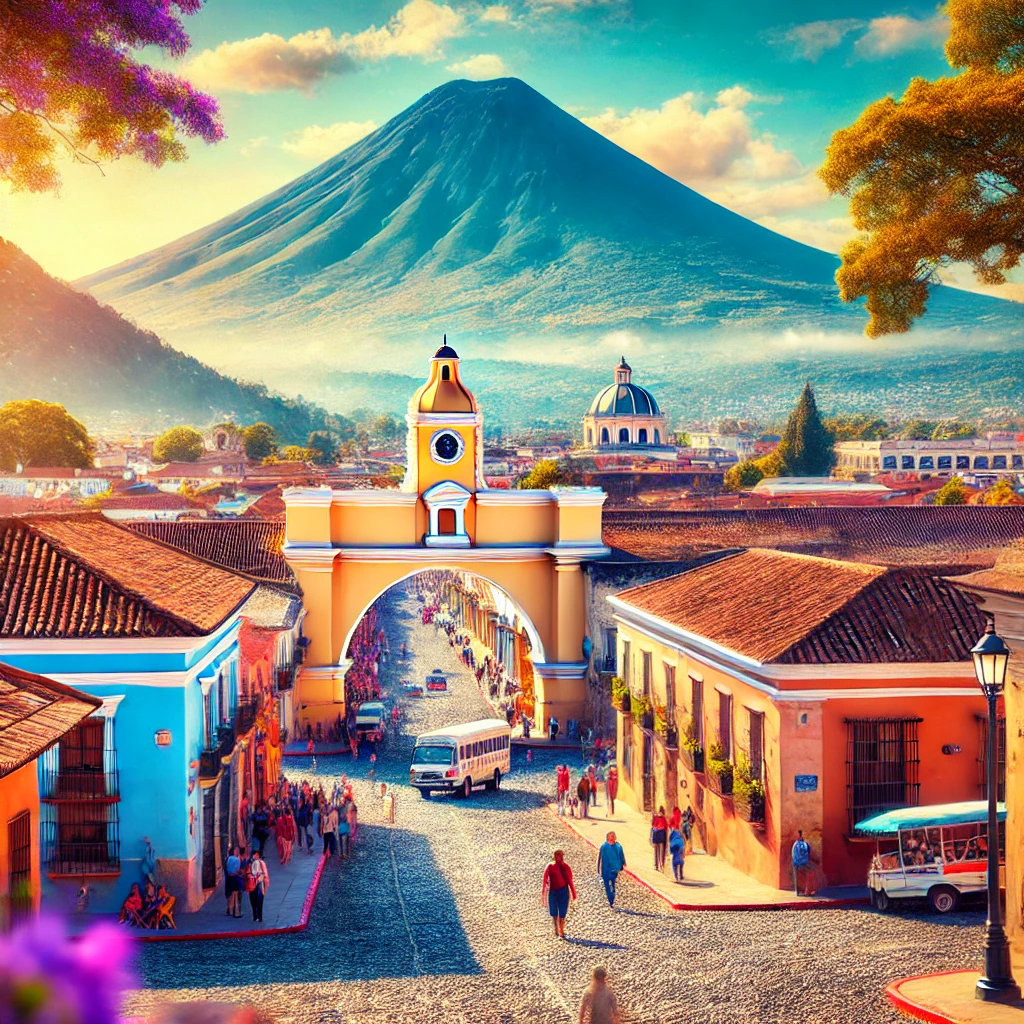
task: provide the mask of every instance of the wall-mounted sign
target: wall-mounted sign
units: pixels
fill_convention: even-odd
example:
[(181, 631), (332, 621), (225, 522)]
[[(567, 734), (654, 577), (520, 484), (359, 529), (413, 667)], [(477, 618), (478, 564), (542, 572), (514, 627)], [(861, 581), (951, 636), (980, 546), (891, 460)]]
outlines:
[(159, 747), (166, 747), (171, 745), (172, 739), (171, 731), (167, 729), (163, 729), (156, 731), (154, 736), (155, 744)]
[(795, 775), (794, 788), (796, 792), (816, 792), (818, 788), (818, 775)]

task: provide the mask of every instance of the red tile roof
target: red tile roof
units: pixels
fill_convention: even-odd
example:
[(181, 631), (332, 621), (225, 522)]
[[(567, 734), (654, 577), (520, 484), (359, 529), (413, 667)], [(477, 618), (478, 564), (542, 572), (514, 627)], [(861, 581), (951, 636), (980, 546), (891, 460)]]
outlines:
[(617, 596), (626, 604), (761, 663), (791, 664), (945, 662), (967, 660), (971, 648), (985, 623), (973, 602), (923, 569), (886, 569), (885, 567), (752, 548), (666, 579), (626, 590)]
[(1024, 542), (1017, 542), (1007, 547), (1000, 555), (992, 568), (980, 570), (969, 574), (949, 578), (950, 582), (981, 590), (1006, 594), (1024, 598)]
[(0, 520), (0, 637), (136, 637), (201, 635), (212, 631), (244, 601), (254, 588), (254, 582), (146, 538), (108, 520), (100, 513), (74, 513), (30, 516)]
[(605, 510), (603, 519), (605, 544), (634, 555), (651, 560), (689, 559), (708, 551), (740, 547), (771, 548), (882, 565), (957, 566), (991, 566), (1004, 546), (1024, 536), (1024, 507), (950, 506), (917, 506), (868, 508), (835, 506), (730, 510), (638, 511)]
[(157, 540), (212, 563), (259, 580), (294, 584), (294, 577), (282, 554), (285, 535), (285, 521), (243, 518), (235, 520), (134, 521), (124, 524), (137, 534)]
[(10, 774), (39, 756), (79, 722), (102, 705), (102, 700), (40, 676), (0, 663), (0, 777)]

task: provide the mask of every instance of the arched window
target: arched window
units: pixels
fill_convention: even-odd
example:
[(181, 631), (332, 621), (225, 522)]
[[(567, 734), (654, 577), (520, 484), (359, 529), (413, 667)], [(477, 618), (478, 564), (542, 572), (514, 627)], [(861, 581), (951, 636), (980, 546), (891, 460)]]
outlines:
[(610, 437), (608, 428), (602, 428), (601, 433), (601, 444), (608, 444), (610, 441)]
[(624, 443), (628, 444), (630, 440), (628, 428), (620, 428), (618, 436), (619, 443)]
[(444, 381), (450, 381), (450, 367), (447, 365), (443, 365), (441, 371), (441, 379)]
[(639, 444), (647, 444), (648, 440), (648, 433), (646, 428), (640, 428), (638, 432), (638, 436), (637, 440)]
[(660, 432), (657, 428), (654, 431), (654, 445), (660, 445), (661, 441), (660, 440)]
[(453, 536), (456, 532), (456, 514), (454, 509), (450, 508), (440, 508), (438, 511), (438, 527), (437, 531), (438, 535), (447, 536)]

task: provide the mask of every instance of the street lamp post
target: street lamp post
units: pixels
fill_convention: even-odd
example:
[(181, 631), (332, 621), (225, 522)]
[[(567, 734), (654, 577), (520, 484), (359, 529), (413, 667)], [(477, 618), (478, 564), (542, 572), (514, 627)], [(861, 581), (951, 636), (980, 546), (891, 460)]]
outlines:
[(998, 750), (996, 705), (999, 695), (1003, 692), (1010, 652), (1003, 640), (995, 632), (990, 619), (986, 631), (972, 650), (976, 674), (988, 704), (988, 728), (987, 777), (988, 813), (987, 889), (988, 909), (985, 936), (985, 971), (976, 986), (976, 999), (997, 1002), (1012, 1002), (1021, 998), (1021, 992), (1012, 975), (1009, 945), (1002, 924), (999, 881), (999, 844), (997, 802), (998, 779), (997, 764)]

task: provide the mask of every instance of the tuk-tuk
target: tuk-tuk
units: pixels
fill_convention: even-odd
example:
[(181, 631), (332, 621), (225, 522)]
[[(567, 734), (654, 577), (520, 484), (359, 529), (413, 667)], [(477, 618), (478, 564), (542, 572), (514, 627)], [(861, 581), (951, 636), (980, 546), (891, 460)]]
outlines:
[[(872, 906), (883, 911), (890, 909), (892, 899), (927, 898), (933, 913), (949, 913), (958, 909), (962, 896), (982, 893), (986, 890), (988, 845), (987, 801), (969, 801), (960, 803), (906, 808), (888, 811), (857, 823), (854, 830), (855, 835), (875, 838), (876, 846), (867, 881)], [(1006, 807), (998, 804), (998, 821), (1006, 821)]]
[(439, 692), (447, 691), (447, 676), (439, 669), (435, 668), (431, 673), (427, 675), (425, 681), (427, 691), (434, 692)]

